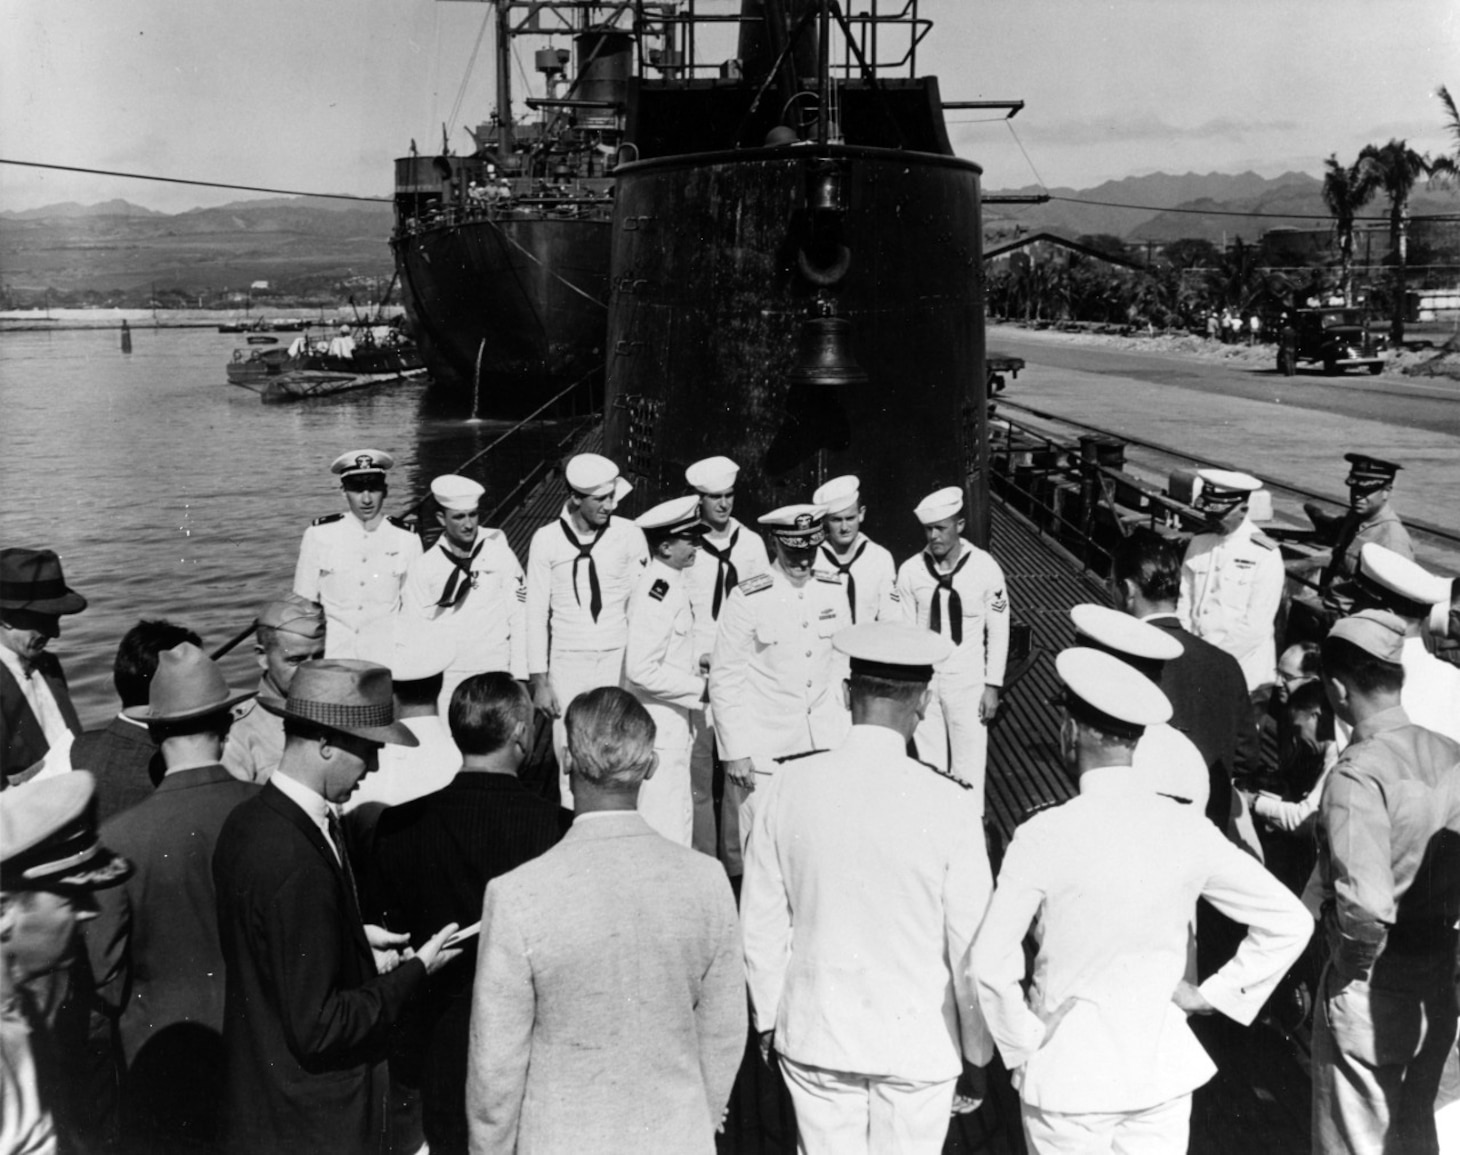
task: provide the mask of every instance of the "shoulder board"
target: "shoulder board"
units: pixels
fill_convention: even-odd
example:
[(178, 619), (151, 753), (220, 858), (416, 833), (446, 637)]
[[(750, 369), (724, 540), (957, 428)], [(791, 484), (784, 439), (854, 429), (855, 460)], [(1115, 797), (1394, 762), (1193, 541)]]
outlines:
[(1175, 802), (1181, 805), (1192, 805), (1192, 800), (1187, 798), (1161, 792), (1158, 792), (1158, 796)]
[(345, 514), (342, 512), (328, 515), (324, 515), (316, 518), (312, 521), (312, 525), (317, 526), (332, 524), (340, 521), (344, 518)]
[(738, 582), (735, 588), (746, 595), (757, 593), (769, 588), (773, 585), (773, 579), (769, 573), (760, 573)]
[(824, 753), (827, 751), (820, 749), (811, 750), (789, 755), (778, 757), (773, 759), (777, 765)]
[(1260, 531), (1252, 535), (1250, 539), (1252, 543), (1266, 549), (1274, 550), (1279, 548), (1277, 543)]
[(919, 764), (953, 784), (964, 790), (972, 790), (972, 785), (958, 778), (947, 771), (943, 770), (932, 764), (919, 759), (915, 759)]
[(668, 583), (665, 579), (661, 578), (655, 580), (651, 586), (648, 593), (649, 598), (658, 601), (662, 601), (668, 592), (670, 587)]
[(414, 533), (414, 526), (404, 518), (395, 516), (387, 516), (386, 520), (395, 527), (409, 532)]
[(831, 584), (842, 585), (841, 575), (839, 571), (819, 570), (814, 570), (814, 576), (817, 580)]

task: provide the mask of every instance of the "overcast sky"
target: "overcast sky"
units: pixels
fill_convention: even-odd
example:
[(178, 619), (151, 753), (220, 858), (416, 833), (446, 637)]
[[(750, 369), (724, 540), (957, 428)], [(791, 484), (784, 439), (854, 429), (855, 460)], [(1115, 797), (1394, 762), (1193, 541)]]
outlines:
[[(923, 0), (921, 11), (937, 23), (920, 51), (918, 72), (939, 75), (944, 100), (1020, 98), (1028, 105), (1010, 125), (954, 111), (950, 130), (958, 153), (982, 163), (990, 190), (1038, 183), (1079, 188), (1146, 172), (1318, 172), (1329, 152), (1349, 161), (1364, 144), (1400, 136), (1422, 152), (1450, 148), (1435, 90), (1442, 82), (1460, 95), (1460, 0)], [(455, 150), (470, 150), (463, 125), (485, 119), (494, 101), (490, 33), (479, 41), (486, 5), (435, 0), (0, 0), (0, 157), (309, 191), (389, 196), (393, 161), (414, 138), (424, 151), (439, 144), (442, 121), (450, 119)], [(21, 209), (70, 199), (88, 203), (118, 197), (168, 212), (245, 198), (239, 193), (14, 168), (0, 165), (0, 208)]]

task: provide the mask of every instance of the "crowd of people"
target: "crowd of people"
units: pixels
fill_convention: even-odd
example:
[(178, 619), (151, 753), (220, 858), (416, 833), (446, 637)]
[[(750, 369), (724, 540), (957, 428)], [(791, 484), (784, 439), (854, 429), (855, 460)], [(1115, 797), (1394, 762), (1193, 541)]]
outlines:
[(1002, 710), (1012, 604), (999, 561), (965, 537), (963, 488), (939, 488), (910, 509), (926, 544), (902, 564), (861, 530), (867, 511), (858, 477), (841, 476), (747, 526), (734, 516), (737, 463), (717, 455), (688, 468), (685, 492), (628, 521), (614, 512), (632, 487), (609, 458), (583, 453), (565, 462), (562, 514), (533, 535), (524, 568), (501, 531), (480, 525), (483, 486), (462, 475), (433, 480), (435, 544), (385, 512), (392, 455), (360, 448), (332, 462), (347, 507), (305, 531), (292, 585), (256, 617), (257, 688), (234, 688), (185, 625), (140, 621), (116, 651), (117, 716), (83, 734), (49, 641), (85, 605), (49, 549), (0, 550), (0, 825), (0, 1152), (712, 1152), (742, 1061), (773, 1064), (790, 1094), (802, 1153), (939, 1152), (953, 1114), (978, 1107), (997, 1053), (1018, 1095), (1025, 1142), (1036, 1152), (1185, 1151), (1194, 1093), (1216, 1069), (1200, 1040), (1213, 1016), (1249, 1026), (1313, 959), (1313, 1144), (1316, 1152), (1440, 1151), (1436, 1112), (1460, 1097), (1456, 1036), (1457, 921), (1460, 917), (1460, 673), (1426, 643), (1460, 633), (1460, 584), (1420, 568), (1387, 504), (1398, 466), (1351, 454), (1351, 512), (1331, 525), (1321, 588), (1340, 610), (1323, 637), (1278, 653), (1275, 626), (1287, 577), (1280, 549), (1253, 524), (1257, 478), (1203, 469), (1195, 504), (1210, 524), (1184, 546), (1150, 530), (1131, 534), (1112, 556), (1109, 604), (1071, 609), (1072, 645), (1058, 654), (1058, 754), (1074, 797), (1026, 817), (995, 865), (984, 825), (989, 728)]

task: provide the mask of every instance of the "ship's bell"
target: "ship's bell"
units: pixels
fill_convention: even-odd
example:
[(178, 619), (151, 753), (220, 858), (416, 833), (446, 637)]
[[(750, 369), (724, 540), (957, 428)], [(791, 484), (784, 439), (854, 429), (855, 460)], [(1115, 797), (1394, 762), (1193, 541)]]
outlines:
[(787, 379), (790, 386), (845, 386), (866, 384), (868, 380), (866, 372), (859, 366), (850, 352), (849, 341), (851, 326), (847, 319), (835, 316), (819, 316), (804, 320), (799, 333), (795, 363)]

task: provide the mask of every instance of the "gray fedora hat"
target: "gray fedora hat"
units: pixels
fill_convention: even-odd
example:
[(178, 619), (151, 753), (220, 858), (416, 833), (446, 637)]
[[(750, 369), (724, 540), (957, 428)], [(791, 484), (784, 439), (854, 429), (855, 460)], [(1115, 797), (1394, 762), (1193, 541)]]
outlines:
[(123, 709), (124, 716), (139, 722), (179, 722), (226, 710), (254, 695), (254, 691), (237, 691), (227, 684), (217, 664), (195, 645), (185, 642), (159, 655), (157, 670), (150, 684), (148, 705)]
[(388, 668), (371, 662), (341, 659), (321, 659), (300, 664), (291, 684), (288, 697), (279, 713), (286, 719), (294, 718), (375, 742), (414, 747), (419, 743), (413, 732), (395, 719), (391, 674)]

